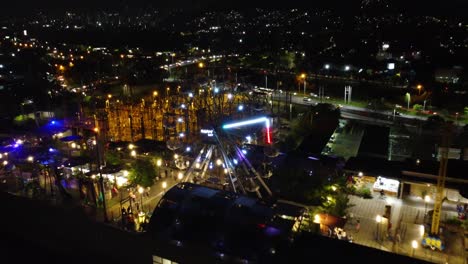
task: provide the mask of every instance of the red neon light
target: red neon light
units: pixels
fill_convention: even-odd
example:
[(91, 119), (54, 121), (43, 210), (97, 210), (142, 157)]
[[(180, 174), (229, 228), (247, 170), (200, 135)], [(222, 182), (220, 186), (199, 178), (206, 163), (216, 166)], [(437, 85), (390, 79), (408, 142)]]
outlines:
[(268, 125), (266, 128), (267, 139), (266, 137), (267, 144), (271, 144), (270, 128)]

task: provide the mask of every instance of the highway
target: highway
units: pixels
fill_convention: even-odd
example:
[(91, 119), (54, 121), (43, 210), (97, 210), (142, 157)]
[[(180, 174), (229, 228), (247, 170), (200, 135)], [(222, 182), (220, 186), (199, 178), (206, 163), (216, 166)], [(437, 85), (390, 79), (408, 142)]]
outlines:
[[(373, 122), (374, 123), (380, 123), (386, 125), (390, 125), (396, 122), (401, 122), (412, 126), (416, 126), (422, 121), (426, 121), (428, 117), (422, 116), (417, 116), (400, 113), (394, 116), (394, 110), (387, 111), (377, 110), (372, 110), (365, 108), (342, 104), (339, 104), (338, 107), (340, 107), (342, 117), (349, 119), (356, 119)], [(304, 101), (304, 97), (299, 95), (292, 95), (291, 100), (293, 104), (306, 105), (315, 105), (321, 102), (319, 99), (312, 97), (308, 97), (312, 100), (308, 101)], [(283, 92), (279, 94), (273, 95), (273, 101), (280, 101), (284, 102), (286, 96)], [(323, 103), (327, 103), (327, 100), (323, 100)]]

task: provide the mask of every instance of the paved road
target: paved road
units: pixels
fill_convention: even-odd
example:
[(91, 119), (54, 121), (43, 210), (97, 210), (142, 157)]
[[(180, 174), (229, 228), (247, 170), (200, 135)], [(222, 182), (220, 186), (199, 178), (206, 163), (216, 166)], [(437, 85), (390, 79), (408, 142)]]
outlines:
[[(154, 209), (163, 195), (165, 191), (171, 188), (179, 182), (171, 175), (171, 171), (173, 171), (173, 175), (177, 175), (176, 170), (168, 168), (162, 167), (161, 169), (163, 177), (155, 182), (148, 192), (145, 191), (142, 196), (136, 191), (134, 193), (136, 197), (134, 202), (132, 204), (133, 210), (135, 213), (137, 212), (136, 203), (138, 203), (138, 207), (140, 207), (141, 201), (143, 201), (143, 208), (138, 208), (141, 209), (149, 215), (151, 215)], [(120, 202), (121, 196), (125, 202), (122, 204), (126, 209), (130, 204), (127, 200), (129, 194), (128, 189), (122, 188), (121, 193), (111, 199), (107, 201), (107, 208), (109, 219), (120, 219), (121, 209)], [(166, 181), (167, 188), (163, 190), (162, 183)], [(169, 177), (164, 176), (166, 169), (169, 173)]]

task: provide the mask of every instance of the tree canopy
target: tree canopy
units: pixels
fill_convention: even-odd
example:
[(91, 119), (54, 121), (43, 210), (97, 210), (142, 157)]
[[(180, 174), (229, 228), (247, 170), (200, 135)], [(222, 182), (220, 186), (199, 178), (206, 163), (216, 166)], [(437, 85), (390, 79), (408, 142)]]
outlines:
[(156, 172), (156, 167), (151, 161), (143, 159), (137, 159), (133, 165), (129, 173), (129, 179), (132, 184), (135, 184), (140, 185), (144, 187), (148, 187), (152, 186), (157, 175)]

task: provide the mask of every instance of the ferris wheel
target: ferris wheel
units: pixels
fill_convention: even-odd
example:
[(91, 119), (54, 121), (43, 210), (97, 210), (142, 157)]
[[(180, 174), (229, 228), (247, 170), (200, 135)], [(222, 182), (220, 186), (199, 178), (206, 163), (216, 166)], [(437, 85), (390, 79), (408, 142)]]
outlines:
[[(272, 140), (271, 123), (271, 118), (264, 116), (225, 124), (218, 129), (212, 128), (201, 129), (200, 132), (202, 138), (199, 152), (192, 163), (185, 172), (183, 176), (182, 181), (199, 183), (200, 184), (244, 194), (250, 193), (255, 194), (258, 198), (271, 197), (272, 193), (270, 189), (265, 182), (263, 178), (268, 178), (271, 174), (259, 173), (252, 164), (247, 157), (248, 150), (243, 148), (244, 144), (251, 141), (255, 141), (256, 145), (271, 147)], [(250, 135), (246, 136), (246, 130), (249, 132), (257, 132)]]

